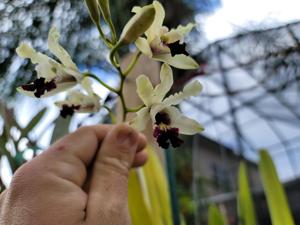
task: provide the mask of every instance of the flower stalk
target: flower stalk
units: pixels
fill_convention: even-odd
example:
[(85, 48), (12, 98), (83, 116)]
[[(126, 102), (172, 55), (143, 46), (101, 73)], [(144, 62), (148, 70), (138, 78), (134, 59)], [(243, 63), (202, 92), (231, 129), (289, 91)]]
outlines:
[[(195, 27), (191, 23), (184, 26), (179, 25), (176, 29), (169, 29), (163, 25), (165, 14), (162, 4), (157, 1), (143, 7), (135, 7), (131, 10), (134, 14), (122, 31), (120, 37), (117, 37), (112, 19), (108, 0), (85, 0), (91, 19), (99, 31), (100, 37), (110, 51), (109, 58), (120, 79), (119, 87), (115, 88), (109, 85), (93, 73), (89, 72), (81, 72), (73, 61), (68, 53), (59, 43), (60, 34), (56, 28), (51, 28), (48, 37), (48, 47), (50, 51), (59, 61), (53, 59), (48, 56), (36, 51), (30, 45), (23, 43), (16, 49), (19, 56), (30, 59), (35, 64), (38, 78), (31, 83), (22, 85), (18, 90), (27, 95), (38, 98), (50, 96), (63, 91), (67, 91), (66, 99), (55, 103), (60, 109), (61, 117), (71, 116), (75, 113), (92, 113), (100, 111), (101, 107), (105, 108), (114, 122), (113, 112), (104, 104), (100, 104), (100, 98), (93, 90), (90, 79), (96, 81), (119, 98), (122, 109), (122, 121), (125, 122), (128, 113), (136, 113), (136, 117), (128, 123), (139, 131), (144, 130), (149, 120), (153, 125), (153, 135), (160, 147), (168, 149), (171, 144), (174, 148), (179, 146), (183, 143), (178, 134), (192, 135), (202, 131), (202, 126), (196, 121), (182, 115), (176, 106), (184, 99), (198, 95), (202, 89), (201, 84), (197, 81), (187, 84), (182, 91), (171, 96), (167, 96), (173, 84), (173, 75), (171, 66), (182, 69), (198, 69), (198, 64), (189, 55), (185, 48), (184, 37)], [(126, 80), (137, 64), (142, 54), (153, 60), (162, 62), (160, 77), (161, 83), (153, 87), (147, 75), (141, 75), (136, 79), (137, 93), (143, 104), (135, 108), (128, 108), (123, 91)], [(136, 45), (137, 51), (124, 71), (121, 67), (118, 53), (119, 49), (132, 44)], [(101, 26), (101, 18), (110, 27), (110, 35), (105, 34)], [(82, 90), (75, 90), (79, 85)]]
[(127, 76), (132, 70), (138, 61), (139, 57), (143, 54), (139, 51), (138, 51), (131, 62), (127, 68), (124, 73), (124, 76)]
[(86, 77), (94, 78), (93, 79), (95, 80), (100, 84), (106, 88), (110, 91), (115, 93), (118, 94), (118, 90), (117, 90), (112, 87), (108, 85), (98, 77), (95, 75), (89, 72), (86, 72), (82, 74)]

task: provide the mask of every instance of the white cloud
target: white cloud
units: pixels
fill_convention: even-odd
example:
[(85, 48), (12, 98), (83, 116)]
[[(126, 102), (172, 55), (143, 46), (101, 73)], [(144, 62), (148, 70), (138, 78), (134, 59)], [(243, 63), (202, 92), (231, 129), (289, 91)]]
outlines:
[(222, 0), (222, 7), (213, 14), (209, 15), (198, 15), (196, 18), (197, 22), (201, 23), (207, 38), (211, 41), (224, 38), (233, 35), (235, 31), (244, 28), (251, 28), (248, 24), (270, 26), (274, 25), (288, 22), (300, 19), (299, 12), (300, 5), (300, 1), (294, 0), (287, 0), (283, 1), (277, 0), (242, 0), (244, 1), (236, 0)]

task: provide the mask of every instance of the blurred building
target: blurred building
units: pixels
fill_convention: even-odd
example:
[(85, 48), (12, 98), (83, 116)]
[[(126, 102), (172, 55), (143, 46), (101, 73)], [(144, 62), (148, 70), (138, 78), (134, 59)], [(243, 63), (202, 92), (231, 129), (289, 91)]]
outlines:
[(236, 194), (238, 187), (238, 170), (240, 162), (243, 160), (247, 165), (249, 181), (251, 185), (252, 189), (258, 190), (262, 188), (257, 165), (256, 163), (243, 158), (233, 150), (217, 142), (202, 135), (197, 135), (190, 138), (190, 142), (192, 142), (193, 156), (192, 155), (193, 167), (193, 186), (194, 198), (196, 201), (197, 218), (198, 224), (207, 224), (207, 209), (209, 204), (214, 203), (218, 204), (227, 216), (230, 224), (237, 224), (237, 211)]
[[(244, 160), (247, 165), (249, 180), (253, 194), (258, 223), (258, 224), (271, 225), (270, 217), (265, 195), (261, 183), (257, 165), (255, 162), (243, 159), (232, 150), (212, 140), (201, 135), (193, 137), (193, 160), (194, 190), (197, 190), (198, 195), (197, 198), (199, 216), (200, 224), (206, 224), (206, 215), (205, 215), (208, 205), (213, 203), (217, 204), (226, 215), (231, 225), (238, 225), (237, 204), (237, 184), (238, 168), (240, 160)], [(300, 196), (300, 178), (283, 183), (286, 192), (291, 210), (296, 224), (300, 224), (300, 204), (299, 200)]]
[(194, 136), (193, 145), (193, 162), (194, 176), (196, 180), (203, 179), (203, 190), (206, 196), (211, 196), (237, 190), (237, 174), (239, 165), (241, 160), (245, 161), (247, 165), (250, 182), (253, 188), (257, 188), (261, 187), (258, 170), (256, 163), (250, 161), (246, 159), (241, 158), (241, 156), (236, 154), (234, 151), (213, 140), (201, 135), (196, 135), (198, 136)]

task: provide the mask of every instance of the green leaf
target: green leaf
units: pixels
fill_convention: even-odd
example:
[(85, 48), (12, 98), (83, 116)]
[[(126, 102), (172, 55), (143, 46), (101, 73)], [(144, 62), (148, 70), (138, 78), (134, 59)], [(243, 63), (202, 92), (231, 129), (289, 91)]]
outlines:
[(17, 163), (11, 154), (6, 148), (6, 146), (5, 146), (8, 140), (4, 134), (3, 133), (0, 137), (0, 155), (3, 156), (7, 157), (8, 163), (9, 161), (10, 169), (13, 171), (11, 172), (15, 172), (18, 167)]
[(30, 131), (34, 129), (36, 126), (41, 120), (45, 114), (47, 110), (47, 108), (44, 108), (38, 112), (31, 120), (23, 130), (22, 128), (22, 137), (26, 137)]
[(257, 223), (253, 200), (251, 194), (250, 188), (248, 180), (246, 164), (243, 162), (240, 163), (239, 172), (239, 178), (238, 183), (239, 183), (238, 204), (238, 210), (240, 222), (238, 223), (241, 225), (256, 225)]
[(226, 225), (228, 224), (226, 218), (221, 213), (217, 206), (213, 205), (210, 205), (208, 215), (208, 224), (211, 225)]
[(292, 217), (285, 192), (282, 185), (279, 180), (275, 167), (271, 158), (269, 154), (266, 150), (262, 150), (260, 153), (259, 169), (264, 189), (267, 198), (267, 202), (269, 207), (272, 223), (274, 225), (293, 225), (295, 224)]
[(72, 117), (63, 118), (60, 116), (59, 116), (54, 123), (55, 123), (55, 126), (52, 135), (50, 144), (52, 144), (60, 138), (69, 133), (69, 128), (71, 120)]
[(154, 148), (147, 146), (148, 156), (149, 158), (147, 162), (143, 167), (136, 170), (131, 170), (129, 178), (129, 183), (128, 185), (129, 189), (128, 198), (129, 208), (131, 219), (131, 225), (173, 225), (172, 219), (170, 199), (168, 186), (167, 181), (163, 167), (160, 160), (156, 154)]
[(4, 129), (3, 134), (4, 132), (7, 138), (10, 136), (10, 130), (14, 125), (17, 129), (21, 130), (21, 129), (15, 118), (14, 112), (13, 109), (9, 108), (3, 103), (0, 102), (0, 113), (4, 121), (5, 121), (3, 129)]
[(25, 153), (23, 152), (17, 152), (15, 156), (14, 155), (14, 159), (18, 167), (19, 167), (26, 162), (26, 161), (23, 154)]

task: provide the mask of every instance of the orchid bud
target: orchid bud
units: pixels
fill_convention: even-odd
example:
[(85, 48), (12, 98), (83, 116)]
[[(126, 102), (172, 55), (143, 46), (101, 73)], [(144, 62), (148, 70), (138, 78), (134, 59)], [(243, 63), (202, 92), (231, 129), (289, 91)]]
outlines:
[(119, 41), (120, 44), (128, 44), (136, 41), (138, 37), (140, 37), (144, 32), (148, 30), (148, 29), (151, 25), (152, 24), (155, 17), (155, 9), (153, 5), (149, 5), (144, 7), (135, 15), (128, 21), (123, 30)]
[(110, 11), (109, 0), (98, 0), (98, 1), (102, 15), (104, 19), (108, 24), (111, 19), (111, 15)]
[(98, 5), (98, 1), (96, 0), (85, 0), (85, 2), (88, 8), (89, 12), (91, 18), (95, 24), (98, 24), (100, 19), (100, 13)]

